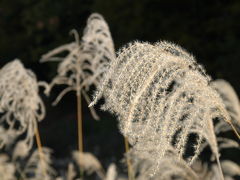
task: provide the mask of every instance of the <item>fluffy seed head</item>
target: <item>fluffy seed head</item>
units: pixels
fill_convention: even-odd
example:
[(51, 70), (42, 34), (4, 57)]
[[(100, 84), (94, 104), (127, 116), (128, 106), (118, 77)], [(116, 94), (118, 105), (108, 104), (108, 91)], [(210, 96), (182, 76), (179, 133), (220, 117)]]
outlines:
[[(78, 32), (75, 30), (70, 31), (75, 35), (75, 42), (63, 45), (53, 50), (42, 56), (41, 62), (55, 60), (60, 61), (58, 68), (58, 72), (57, 76), (53, 79), (49, 86), (46, 90), (46, 94), (49, 94), (53, 86), (57, 84), (67, 85), (67, 88), (63, 90), (54, 103), (57, 104), (66, 93), (70, 91), (76, 91), (76, 93), (83, 92), (87, 91), (91, 85), (97, 85), (102, 77), (103, 73), (108, 69), (110, 61), (115, 58), (115, 52), (113, 43), (111, 35), (107, 24), (101, 15), (94, 13), (88, 18), (87, 25), (84, 32), (81, 42), (80, 43)], [(64, 57), (60, 57), (56, 56), (63, 52), (69, 53)], [(83, 97), (88, 101), (88, 97), (86, 98), (86, 92)]]
[(36, 77), (32, 71), (25, 69), (20, 60), (16, 59), (3, 67), (0, 71), (0, 111), (2, 115), (0, 119), (1, 131), (4, 131), (4, 134), (0, 133), (0, 146), (2, 146), (9, 143), (5, 137), (16, 137), (22, 133), (26, 132), (26, 138), (25, 140), (29, 147), (30, 150), (33, 141), (32, 139), (34, 135), (34, 131), (36, 127), (37, 122), (43, 119), (45, 115), (45, 108), (43, 103), (38, 93), (38, 83)]
[[(129, 44), (119, 51), (117, 59), (111, 63), (110, 69), (102, 82), (98, 87), (94, 100), (90, 105), (91, 106), (101, 97), (105, 97), (105, 102), (103, 109), (111, 111), (118, 116), (120, 124), (120, 129), (124, 136), (127, 136), (135, 151), (137, 153), (144, 158), (148, 157), (154, 161), (159, 161), (164, 157), (168, 150), (173, 148), (179, 158), (184, 158), (190, 164), (195, 160), (199, 152), (199, 147), (204, 140), (208, 141), (214, 153), (218, 157), (218, 150), (212, 122), (212, 118), (220, 117), (227, 121), (229, 120), (228, 114), (218, 94), (209, 85), (210, 78), (206, 75), (205, 71), (201, 66), (197, 64), (193, 56), (177, 45), (163, 41), (153, 44), (136, 42)], [(187, 147), (189, 147), (193, 155), (189, 155)], [(160, 164), (155, 167), (157, 169)], [(189, 145), (193, 140), (194, 142)]]

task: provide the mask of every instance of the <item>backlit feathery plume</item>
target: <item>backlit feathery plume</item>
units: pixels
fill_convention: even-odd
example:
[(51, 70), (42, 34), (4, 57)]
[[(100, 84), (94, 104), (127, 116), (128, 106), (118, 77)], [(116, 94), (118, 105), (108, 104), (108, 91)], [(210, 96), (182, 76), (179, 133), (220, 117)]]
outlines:
[[(200, 161), (196, 161), (194, 164), (193, 168), (196, 172), (200, 178), (198, 179), (211, 180), (216, 180), (221, 179), (221, 178), (218, 166), (214, 163), (215, 164), (210, 165), (207, 163), (201, 163)], [(222, 163), (221, 164), (225, 180), (232, 180), (236, 179), (240, 177), (240, 166), (236, 163), (232, 161), (228, 160), (224, 160), (220, 162)]]
[[(234, 130), (235, 134), (238, 136), (237, 128), (239, 131), (240, 129), (240, 109), (238, 97), (232, 86), (226, 81), (222, 79), (218, 79), (211, 82), (210, 85), (212, 87), (217, 91), (221, 98), (229, 115), (231, 119), (230, 127), (227, 122), (220, 118), (215, 118), (214, 121), (214, 130), (217, 137), (218, 144), (220, 152), (224, 149), (229, 148), (239, 149), (239, 144), (236, 140), (228, 138), (230, 137), (224, 133)], [(203, 151), (208, 145), (206, 141), (201, 147), (201, 151)]]
[(100, 162), (99, 161), (93, 154), (86, 152), (85, 153), (77, 151), (74, 151), (73, 153), (73, 157), (74, 159), (80, 167), (80, 169), (84, 169), (82, 170), (88, 173), (86, 174), (91, 174), (95, 172), (96, 172), (98, 176), (102, 179), (104, 179), (105, 176), (104, 171)]
[(10, 162), (8, 156), (6, 155), (1, 154), (0, 157), (0, 179), (3, 180), (18, 180), (15, 177), (15, 169), (14, 164)]
[(74, 164), (73, 163), (69, 163), (68, 166), (67, 171), (64, 176), (60, 177), (57, 177), (56, 180), (82, 180), (80, 179), (75, 178), (77, 173), (76, 172), (74, 168)]
[(113, 163), (111, 163), (108, 168), (106, 173), (106, 177), (105, 180), (117, 180), (117, 174), (116, 165)]
[[(38, 152), (38, 150), (35, 150), (31, 155), (26, 164), (22, 170), (22, 175), (24, 175), (25, 179), (30, 180), (53, 180), (55, 176), (56, 173), (54, 169), (52, 168), (51, 163), (51, 158), (52, 150), (48, 148), (44, 147), (42, 148), (43, 152), (42, 153), (44, 154), (43, 159), (40, 160)], [(43, 173), (44, 172), (46, 173)]]
[(28, 146), (25, 141), (18, 141), (13, 151), (12, 156), (12, 160), (15, 161), (19, 158), (22, 159), (27, 157), (29, 152)]
[[(49, 85), (45, 92), (49, 94), (54, 85), (60, 84), (67, 86), (59, 95), (56, 99), (53, 104), (56, 105), (67, 92), (71, 91), (75, 91), (79, 95), (80, 91), (87, 102), (90, 103), (90, 99), (85, 91), (88, 91), (91, 85), (96, 86), (99, 82), (102, 77), (103, 73), (108, 69), (110, 61), (115, 58), (115, 52), (113, 43), (111, 35), (107, 24), (101, 15), (94, 13), (88, 18), (86, 27), (81, 41), (79, 40), (79, 36), (76, 30), (72, 30), (71, 33), (73, 33), (75, 37), (75, 42), (70, 43), (59, 47), (53, 50), (42, 56), (41, 62), (44, 62), (54, 60), (60, 61), (58, 68), (58, 74), (52, 81)], [(56, 56), (63, 52), (69, 52), (65, 57), (58, 57)], [(95, 119), (99, 119), (98, 118), (93, 109), (91, 109), (91, 113)]]
[[(240, 167), (235, 158), (231, 158), (231, 154), (233, 153), (240, 152), (240, 147), (239, 143), (235, 140), (230, 138), (226, 133), (226, 132), (231, 130), (231, 128), (229, 128), (229, 124), (226, 123), (220, 119), (216, 119), (214, 120), (215, 128), (215, 135), (216, 133), (219, 149), (220, 154), (222, 154), (222, 160), (220, 161), (222, 168), (223, 173), (225, 180), (239, 178), (240, 176)], [(230, 93), (224, 85), (224, 83), (222, 85), (222, 90), (223, 94), (220, 94), (223, 99), (225, 105), (231, 117), (233, 122), (235, 121), (235, 125), (236, 129), (240, 129), (239, 124), (237, 119), (232, 119), (235, 117), (231, 114), (233, 113), (234, 99), (228, 98), (231, 94)], [(207, 178), (207, 176), (201, 179), (209, 179), (210, 180), (215, 179), (219, 179), (220, 177), (219, 175), (220, 173), (216, 163), (211, 163), (209, 164), (208, 165), (209, 177)], [(222, 80), (217, 80), (212, 83), (212, 84), (217, 82), (225, 82)], [(214, 155), (212, 154), (210, 159), (214, 159)], [(225, 93), (226, 97), (222, 95)], [(221, 83), (217, 84), (220, 85)], [(203, 147), (200, 148), (204, 148), (204, 145)], [(232, 86), (227, 86), (230, 87)]]
[(67, 178), (65, 179), (70, 180), (74, 180), (75, 175), (76, 177), (76, 172), (75, 172), (73, 163), (69, 163), (68, 166), (67, 174)]
[(135, 179), (140, 180), (150, 179), (153, 180), (159, 180), (157, 179), (166, 180), (180, 179), (189, 180), (200, 180), (199, 176), (186, 164), (186, 162), (180, 159), (180, 161), (174, 153), (169, 151), (161, 160), (160, 166), (159, 167), (154, 176), (150, 177), (149, 174), (152, 169), (156, 164), (155, 161), (151, 161), (148, 159), (140, 159), (136, 156), (134, 154), (134, 150), (132, 154), (131, 152), (127, 155), (130, 155), (132, 160), (133, 168)]
[[(222, 99), (229, 114), (231, 118), (232, 123), (237, 130), (239, 131), (240, 129), (240, 105), (238, 96), (234, 89), (230, 84), (230, 83), (222, 79), (218, 79), (216, 80), (211, 82), (211, 86), (217, 91)], [(232, 128), (229, 126), (224, 125), (225, 122), (221, 121), (216, 128), (219, 131), (223, 131), (222, 127), (223, 128), (225, 128), (225, 132), (226, 131)]]
[(0, 120), (1, 130), (5, 132), (0, 134), (0, 145), (1, 147), (9, 143), (5, 137), (7, 136), (12, 137), (16, 137), (21, 134), (26, 133), (26, 137), (24, 141), (28, 144), (29, 150), (32, 146), (33, 142), (34, 131), (36, 128), (37, 122), (42, 120), (45, 115), (45, 108), (43, 103), (38, 93), (38, 83), (35, 75), (31, 70), (25, 69), (20, 60), (17, 59), (11, 62), (10, 62), (3, 67), (0, 71), (0, 108), (1, 116)]
[[(179, 158), (184, 158), (190, 166), (197, 157), (199, 153), (200, 147), (203, 141), (208, 142), (216, 158), (220, 168), (218, 148), (212, 120), (213, 118), (219, 117), (230, 123), (229, 116), (221, 99), (214, 89), (209, 86), (210, 78), (206, 75), (205, 71), (201, 66), (197, 64), (193, 56), (178, 46), (164, 41), (153, 44), (136, 42), (129, 44), (119, 51), (117, 59), (111, 63), (110, 68), (103, 81), (99, 86), (94, 99), (90, 106), (94, 105), (100, 97), (104, 97), (105, 101), (103, 109), (108, 110), (114, 113), (118, 116), (120, 125), (120, 130), (128, 139), (136, 153), (144, 158), (149, 158), (157, 162), (152, 174), (156, 172), (160, 165), (160, 161), (165, 155), (168, 150), (174, 148)], [(188, 153), (189, 147), (192, 153)]]

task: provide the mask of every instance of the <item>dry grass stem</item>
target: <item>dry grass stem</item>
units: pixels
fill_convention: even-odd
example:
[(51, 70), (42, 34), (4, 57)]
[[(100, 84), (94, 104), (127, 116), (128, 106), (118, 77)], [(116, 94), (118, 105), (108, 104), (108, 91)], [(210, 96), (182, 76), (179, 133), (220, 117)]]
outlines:
[[(38, 126), (36, 126), (35, 130), (35, 134), (37, 145), (38, 151), (40, 162), (42, 165), (43, 167), (44, 165), (44, 155), (43, 153), (41, 140), (38, 128)], [(44, 172), (42, 172), (45, 178), (47, 175), (47, 174), (44, 168), (41, 170)]]
[[(130, 157), (126, 157), (128, 172), (128, 179), (130, 180), (134, 180), (134, 178), (132, 168), (131, 162), (129, 158)], [(125, 151), (127, 155), (129, 152), (129, 148), (130, 150), (129, 145), (127, 137), (124, 137)]]

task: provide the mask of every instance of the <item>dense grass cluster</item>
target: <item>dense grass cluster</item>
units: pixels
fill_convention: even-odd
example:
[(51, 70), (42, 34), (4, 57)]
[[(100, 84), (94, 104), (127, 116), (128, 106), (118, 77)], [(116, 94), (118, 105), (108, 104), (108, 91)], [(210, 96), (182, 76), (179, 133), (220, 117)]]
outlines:
[[(0, 69), (0, 110), (1, 114), (0, 125), (0, 144), (2, 149), (10, 152), (0, 154), (0, 180), (67, 180), (88, 179), (88, 175), (96, 173), (95, 179), (110, 180), (144, 180), (148, 179), (155, 180), (172, 180), (176, 179), (195, 180), (233, 179), (240, 176), (240, 168), (238, 164), (227, 158), (222, 159), (220, 155), (222, 150), (231, 149), (240, 150), (237, 140), (225, 135), (226, 132), (233, 133), (239, 138), (238, 131), (240, 127), (240, 112), (239, 99), (230, 84), (223, 80), (212, 81), (202, 66), (198, 65), (194, 57), (181, 47), (169, 42), (163, 41), (152, 44), (144, 42), (136, 42), (130, 43), (115, 53), (113, 41), (107, 24), (101, 15), (95, 13), (90, 16), (82, 38), (80, 39), (77, 30), (71, 31), (75, 38), (74, 42), (60, 46), (50, 51), (41, 57), (41, 62), (54, 61), (59, 62), (56, 75), (50, 83), (44, 82), (38, 82), (33, 72), (26, 69), (19, 60), (14, 60)], [(63, 173), (56, 172), (51, 165), (51, 149), (42, 146), (37, 124), (45, 115), (45, 107), (39, 95), (39, 85), (45, 88), (44, 92), (48, 97), (54, 85), (65, 85), (65, 89), (61, 92), (52, 104), (56, 105), (68, 91), (75, 91), (77, 100), (78, 144), (78, 150), (73, 152), (72, 162), (68, 164), (68, 169)], [(93, 154), (86, 152), (83, 146), (82, 119), (82, 95), (88, 104), (93, 117), (97, 120), (101, 119), (92, 107), (100, 98), (104, 99), (103, 109), (111, 112), (117, 116), (119, 121), (119, 128), (125, 139), (126, 151), (124, 158), (128, 167), (128, 175), (117, 172), (116, 165), (110, 164), (106, 172), (99, 161)], [(95, 87), (96, 91), (92, 103), (88, 94), (90, 87)], [(209, 148), (211, 152), (207, 160), (201, 157)], [(37, 150), (33, 150), (34, 135), (38, 146)]]

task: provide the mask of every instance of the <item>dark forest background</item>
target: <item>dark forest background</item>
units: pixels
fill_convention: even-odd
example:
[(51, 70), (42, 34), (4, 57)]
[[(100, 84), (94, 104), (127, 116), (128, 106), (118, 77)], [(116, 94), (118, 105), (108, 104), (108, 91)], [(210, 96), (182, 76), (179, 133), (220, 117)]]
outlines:
[[(240, 73), (239, 69), (240, 61), (240, 1), (222, 0), (174, 0), (170, 1), (152, 0), (40, 0), (0, 0), (0, 68), (6, 63), (16, 58), (21, 59), (25, 66), (31, 69), (36, 73), (39, 80), (43, 80), (49, 82), (55, 76), (57, 64), (52, 63), (40, 64), (39, 61), (41, 55), (60, 45), (73, 41), (73, 37), (69, 35), (69, 31), (75, 27), (81, 35), (88, 17), (92, 12), (97, 12), (103, 15), (109, 26), (117, 50), (126, 43), (130, 41), (137, 40), (154, 42), (161, 40), (167, 40), (179, 44), (193, 54), (199, 63), (203, 64), (207, 71), (214, 79), (219, 78), (223, 78), (231, 83), (238, 93), (240, 89), (240, 85), (239, 81)], [(72, 149), (77, 149), (76, 103), (75, 93), (67, 94), (57, 106), (52, 107), (51, 103), (62, 88), (56, 87), (49, 98), (42, 96), (46, 105), (47, 113), (46, 117), (40, 124), (40, 131), (43, 145), (52, 148), (56, 159), (64, 159), (70, 157)], [(101, 120), (97, 122), (92, 119), (88, 110), (86, 102), (83, 102), (84, 132), (84, 150), (94, 153), (105, 165), (111, 162), (119, 162), (124, 151), (123, 140), (118, 131), (116, 118), (109, 114), (98, 110)]]

